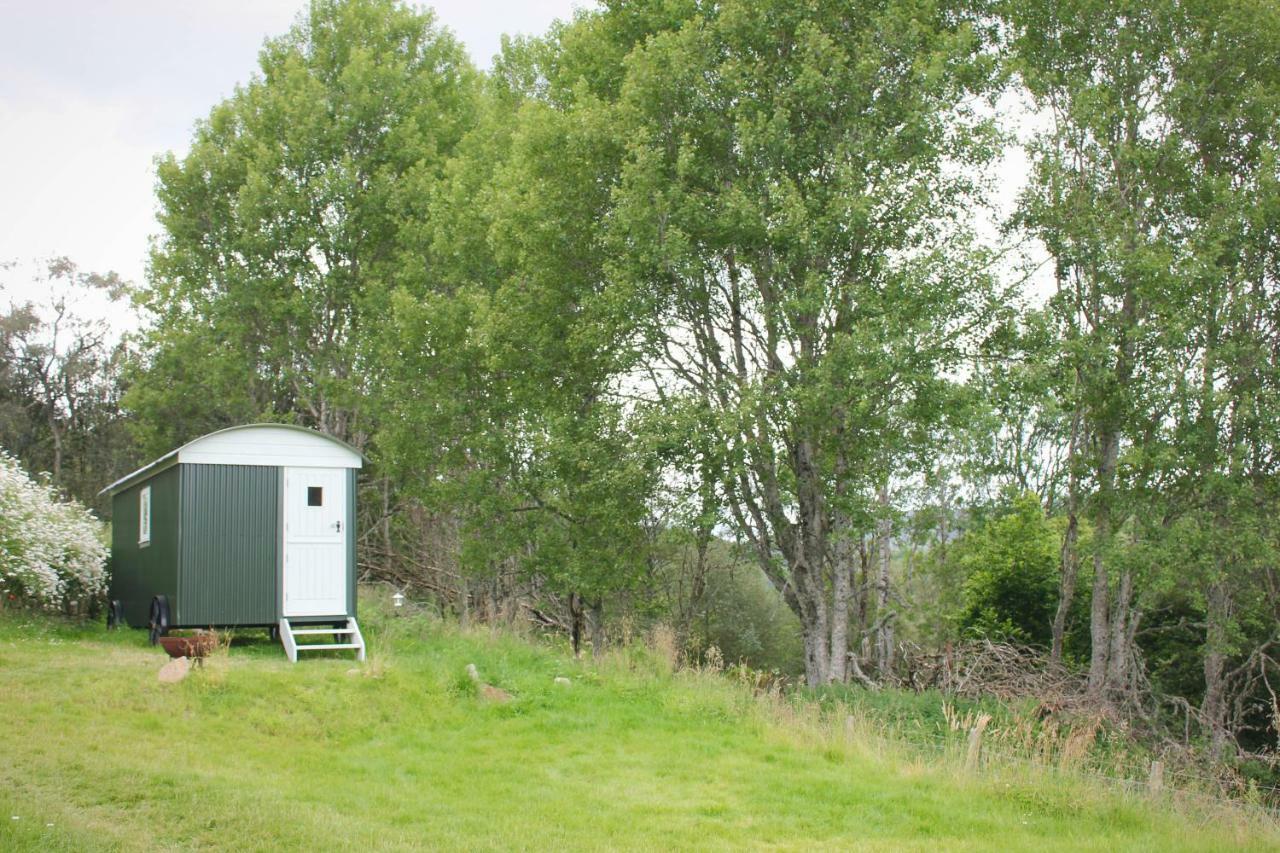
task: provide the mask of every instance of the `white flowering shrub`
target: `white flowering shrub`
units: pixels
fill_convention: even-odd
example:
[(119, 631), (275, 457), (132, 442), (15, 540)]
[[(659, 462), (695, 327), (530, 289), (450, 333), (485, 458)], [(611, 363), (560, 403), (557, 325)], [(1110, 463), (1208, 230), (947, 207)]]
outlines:
[(85, 508), (76, 502), (62, 499), (51, 486), (30, 477), (12, 457), (0, 450), (0, 589), (5, 605), (26, 604), (70, 614), (80, 614), (92, 610), (105, 594), (107, 585), (106, 566), (108, 550), (104, 541), (104, 526)]

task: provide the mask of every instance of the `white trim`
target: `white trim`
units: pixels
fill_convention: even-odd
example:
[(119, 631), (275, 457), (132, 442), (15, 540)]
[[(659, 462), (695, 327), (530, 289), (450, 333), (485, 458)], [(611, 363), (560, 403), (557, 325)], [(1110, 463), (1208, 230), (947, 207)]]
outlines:
[(177, 458), (177, 451), (175, 450), (103, 488), (98, 494), (100, 496), (109, 493), (113, 495), (126, 489), (143, 480), (148, 479), (175, 465)]
[(151, 488), (148, 484), (139, 491), (139, 527), (138, 542), (140, 546), (148, 546), (151, 540), (152, 516)]

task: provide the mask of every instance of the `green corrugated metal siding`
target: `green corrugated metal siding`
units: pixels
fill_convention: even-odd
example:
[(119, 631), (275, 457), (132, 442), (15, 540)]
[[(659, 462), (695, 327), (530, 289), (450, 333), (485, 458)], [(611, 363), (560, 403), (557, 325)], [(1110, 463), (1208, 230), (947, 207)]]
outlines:
[(225, 625), (272, 624), (279, 619), (278, 571), (280, 546), (281, 468), (263, 466), (182, 464), (182, 534), (180, 585), (181, 594), (174, 617), (176, 624), (194, 627)]
[[(151, 599), (158, 594), (167, 595), (172, 603), (177, 600), (180, 538), (179, 517), (181, 475), (178, 467), (171, 467), (113, 496), (111, 598), (122, 601), (126, 620), (131, 626), (140, 627), (147, 624)], [(150, 544), (139, 546), (139, 495), (143, 487), (150, 485), (151, 489), (152, 526)]]

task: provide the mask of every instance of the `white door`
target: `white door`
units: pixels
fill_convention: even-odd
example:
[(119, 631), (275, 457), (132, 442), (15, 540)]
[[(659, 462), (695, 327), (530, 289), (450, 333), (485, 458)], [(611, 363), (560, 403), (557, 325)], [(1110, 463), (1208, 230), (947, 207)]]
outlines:
[(346, 564), (348, 531), (346, 527), (347, 473), (345, 469), (305, 468), (284, 468), (283, 594), (283, 614), (287, 617), (344, 615), (348, 614)]

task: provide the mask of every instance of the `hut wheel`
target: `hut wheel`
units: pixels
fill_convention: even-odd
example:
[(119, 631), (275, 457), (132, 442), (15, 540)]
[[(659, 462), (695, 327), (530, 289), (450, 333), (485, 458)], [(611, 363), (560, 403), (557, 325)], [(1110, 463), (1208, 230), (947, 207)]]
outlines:
[(152, 600), (150, 608), (149, 624), (149, 640), (152, 645), (157, 645), (160, 636), (167, 634), (170, 624), (170, 611), (166, 595), (157, 595)]
[(108, 628), (114, 629), (119, 628), (125, 625), (125, 621), (123, 613), (123, 606), (121, 601), (117, 599), (109, 601), (107, 611), (107, 622)]

